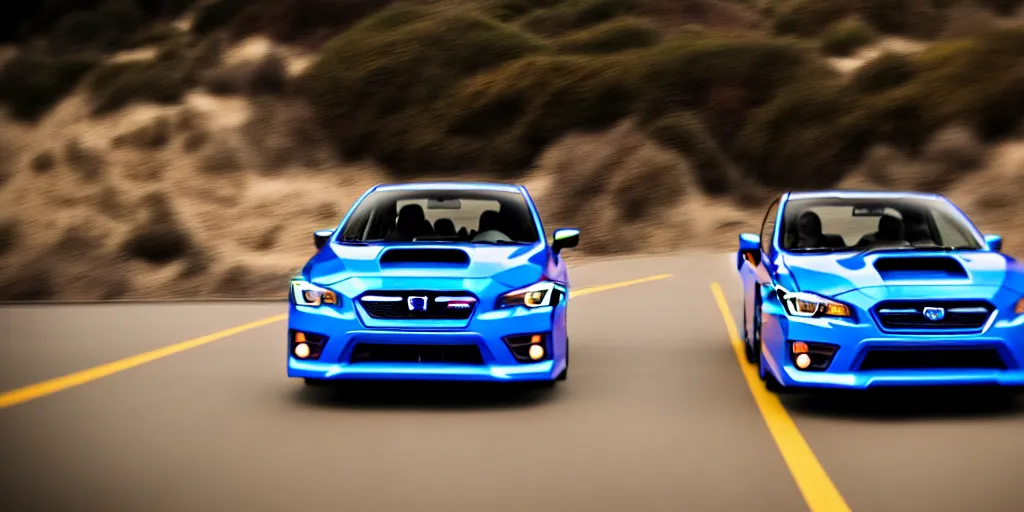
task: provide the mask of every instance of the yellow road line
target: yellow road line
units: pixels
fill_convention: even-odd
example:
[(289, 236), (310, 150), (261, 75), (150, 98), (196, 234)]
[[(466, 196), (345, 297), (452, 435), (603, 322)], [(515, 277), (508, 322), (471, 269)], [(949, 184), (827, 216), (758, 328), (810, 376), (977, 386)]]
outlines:
[[(179, 343), (157, 349), (98, 366), (6, 392), (0, 393), (0, 410), (40, 398), (154, 361), (180, 352), (216, 341), (260, 327), (286, 320), (287, 314), (280, 314)], [(581, 289), (571, 293), (571, 297), (595, 293), (670, 277), (671, 275), (665, 274), (646, 278)]]
[(227, 329), (221, 331), (112, 362), (0, 394), (0, 409), (14, 406), (32, 400), (43, 397), (114, 374), (185, 350), (213, 342), (239, 333), (284, 320), (287, 316), (282, 314)]
[(738, 333), (735, 320), (730, 310), (721, 286), (716, 281), (711, 287), (727, 329), (735, 354), (749, 388), (772, 435), (805, 501), (812, 512), (847, 512), (851, 510), (827, 474), (781, 402), (775, 394), (767, 390), (754, 367), (747, 363), (743, 343)]
[(653, 276), (627, 281), (585, 288), (574, 291), (570, 291), (570, 298), (572, 298), (594, 293), (597, 293), (610, 290), (668, 278), (672, 276), (671, 274), (661, 274)]

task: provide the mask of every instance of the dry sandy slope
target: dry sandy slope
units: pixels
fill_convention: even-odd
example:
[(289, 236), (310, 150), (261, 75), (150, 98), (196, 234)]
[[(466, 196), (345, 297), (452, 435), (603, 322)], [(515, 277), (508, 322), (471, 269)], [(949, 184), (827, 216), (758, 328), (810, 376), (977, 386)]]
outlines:
[[(72, 95), (34, 127), (0, 119), (0, 298), (76, 299), (281, 296), (286, 278), (312, 254), (311, 231), (335, 225), (357, 196), (374, 184), (393, 180), (373, 165), (336, 162), (319, 137), (304, 106), (284, 99), (255, 104), (246, 99), (193, 92), (178, 106), (136, 105), (104, 118), (90, 118), (82, 94)], [(758, 230), (764, 210), (776, 192), (745, 184), (739, 198), (708, 197), (698, 190), (686, 159), (653, 143), (627, 120), (605, 133), (573, 134), (551, 146), (531, 173), (520, 180), (531, 190), (549, 227), (574, 226), (583, 228), (582, 246), (570, 258), (684, 250), (693, 248), (734, 249), (738, 232)], [(1005, 234), (1008, 253), (1024, 254), (1024, 229), (1015, 221), (1024, 211), (1018, 199), (1024, 191), (1024, 140), (987, 149), (955, 129), (941, 137), (928, 160), (910, 161), (881, 147), (840, 188), (943, 189), (987, 231)], [(154, 263), (130, 258), (122, 246), (139, 229), (161, 230), (147, 224), (155, 197), (169, 204), (173, 222), (192, 241), (187, 251), (172, 262)], [(259, 58), (271, 48), (259, 39), (240, 45), (228, 58), (237, 62)], [(285, 50), (292, 72), (298, 72), (309, 58)], [(879, 44), (909, 52), (920, 49), (910, 43), (886, 41)], [(464, 175), (424, 177), (428, 179), (489, 180)], [(964, 179), (949, 183), (937, 176), (966, 174)], [(148, 126), (150, 131), (128, 137), (124, 135)], [(858, 63), (846, 60), (841, 65), (851, 70)], [(149, 58), (144, 52), (122, 58)]]

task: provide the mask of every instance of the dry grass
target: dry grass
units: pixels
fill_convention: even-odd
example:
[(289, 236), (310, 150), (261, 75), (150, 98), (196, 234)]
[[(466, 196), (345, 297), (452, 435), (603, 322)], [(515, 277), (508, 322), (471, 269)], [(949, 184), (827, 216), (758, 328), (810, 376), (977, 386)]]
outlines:
[[(238, 91), (255, 94), (220, 96), (194, 89), (186, 92), (181, 105), (135, 104), (106, 117), (90, 117), (90, 102), (81, 94), (69, 96), (33, 126), (0, 118), (0, 299), (86, 299), (254, 296), (282, 296), (285, 280), (313, 253), (311, 231), (336, 225), (353, 200), (374, 183), (393, 181), (374, 165), (336, 162), (308, 107), (289, 97), (262, 97), (257, 91), (277, 91), (283, 71), (292, 76), (308, 62), (308, 54), (272, 46), (258, 37), (225, 54), (225, 67), (248, 70)], [(580, 248), (568, 255), (570, 262), (593, 256), (667, 252), (690, 248), (734, 249), (738, 232), (757, 232), (765, 208), (777, 191), (737, 180), (735, 166), (720, 148), (699, 138), (680, 143), (626, 121), (598, 133), (569, 133), (548, 146), (523, 181), (531, 191), (549, 229), (570, 226), (584, 230)], [(986, 230), (1007, 235), (1006, 251), (1024, 255), (1024, 232), (1012, 222), (1024, 212), (1018, 199), (1024, 192), (1024, 142), (1012, 141), (988, 148), (963, 127), (951, 126), (937, 133), (915, 158), (886, 146), (873, 148), (840, 188), (934, 189), (946, 193)], [(850, 71), (882, 52), (914, 53), (921, 45), (889, 37), (833, 64)], [(707, 178), (727, 174), (723, 187), (732, 193), (708, 197)], [(688, 11), (685, 16), (719, 16), (727, 12), (727, 2), (709, 1), (703, 14)], [(464, 173), (415, 179), (488, 180), (487, 176)], [(260, 62), (267, 66), (261, 79), (254, 70)]]

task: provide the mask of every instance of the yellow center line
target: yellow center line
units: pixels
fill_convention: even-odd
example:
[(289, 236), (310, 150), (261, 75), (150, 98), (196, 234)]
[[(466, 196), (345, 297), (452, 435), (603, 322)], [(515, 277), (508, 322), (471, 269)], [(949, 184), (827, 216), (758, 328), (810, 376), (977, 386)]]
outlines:
[(711, 287), (727, 329), (736, 357), (751, 393), (805, 501), (812, 512), (850, 512), (849, 507), (807, 443), (793, 420), (777, 396), (766, 389), (755, 367), (747, 363), (744, 348), (744, 343), (739, 336), (735, 320), (729, 308), (727, 300), (719, 283), (715, 282)]
[[(208, 344), (247, 331), (286, 320), (287, 314), (280, 314), (231, 328), (143, 353), (20, 388), (0, 393), (0, 410), (50, 395), (120, 372), (193, 348)], [(667, 278), (671, 274), (664, 274), (640, 279), (586, 288), (571, 292), (570, 298), (590, 294)]]
[(661, 274), (648, 277), (627, 281), (585, 288), (578, 290), (570, 291), (570, 298), (573, 298), (589, 294), (602, 292), (610, 290), (668, 278), (672, 276), (672, 274)]

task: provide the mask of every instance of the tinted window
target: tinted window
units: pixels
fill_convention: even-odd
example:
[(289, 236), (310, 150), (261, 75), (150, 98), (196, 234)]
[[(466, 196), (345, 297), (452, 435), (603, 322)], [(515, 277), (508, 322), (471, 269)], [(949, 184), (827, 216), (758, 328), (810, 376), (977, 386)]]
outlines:
[(940, 247), (973, 250), (983, 247), (972, 231), (969, 221), (949, 203), (940, 199), (918, 198), (891, 198), (853, 199), (821, 198), (790, 200), (786, 205), (783, 221), (782, 244), (784, 249), (792, 251), (827, 251), (858, 250), (875, 247), (897, 246), (931, 248)]
[(762, 227), (760, 235), (761, 245), (762, 251), (766, 254), (771, 254), (771, 247), (777, 221), (777, 215), (779, 204), (779, 200), (776, 200), (769, 208), (766, 214)]
[(484, 243), (537, 243), (539, 239), (533, 217), (523, 195), (515, 192), (453, 190), (444, 191), (420, 190), (374, 192), (363, 200), (343, 228), (339, 241), (362, 242), (457, 242)]

